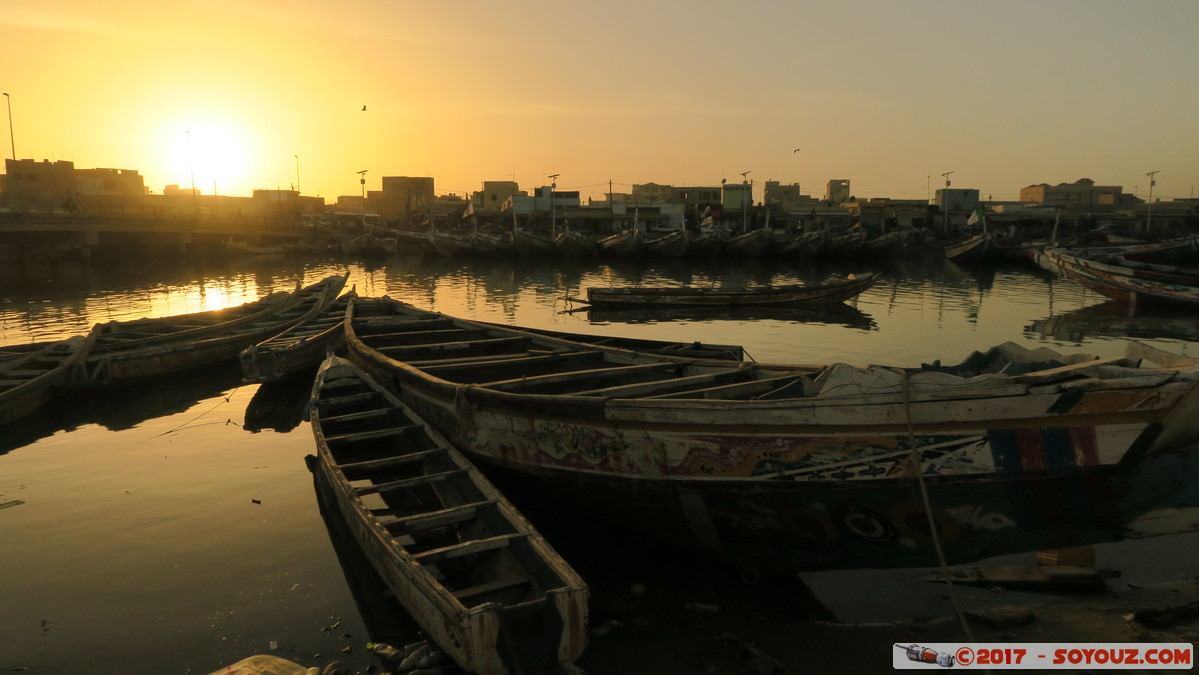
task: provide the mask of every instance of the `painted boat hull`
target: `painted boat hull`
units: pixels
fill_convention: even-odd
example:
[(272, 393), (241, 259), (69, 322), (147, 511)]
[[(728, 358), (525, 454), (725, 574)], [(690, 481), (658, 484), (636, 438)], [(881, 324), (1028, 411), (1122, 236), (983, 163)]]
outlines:
[(1061, 275), (1110, 297), (1125, 302), (1135, 301), (1171, 304), (1195, 308), (1199, 307), (1199, 274), (1188, 274), (1162, 273), (1154, 271), (1155, 266), (1147, 265), (1140, 268), (1121, 262), (1119, 258), (1098, 260), (1075, 255), (1059, 250), (1045, 250), (1041, 254), (1053, 269), (1059, 270)]
[[(507, 380), (483, 386), (460, 381), (462, 366), (438, 366), (440, 354), (468, 361), (464, 342), (432, 347), (407, 343), (383, 348), (370, 334), (368, 315), (417, 316), (428, 313), (393, 302), (352, 305), (346, 328), (349, 356), (400, 393), (405, 402), (477, 461), (547, 485), (557, 482), (580, 486), (579, 502), (602, 510), (613, 501), (630, 500), (643, 517), (630, 523), (691, 544), (729, 561), (763, 568), (806, 569), (879, 566), (883, 558), (811, 554), (806, 530), (833, 494), (860, 495), (862, 503), (876, 503), (872, 493), (916, 496), (920, 477), (944, 490), (996, 484), (999, 492), (1037, 481), (1116, 471), (1122, 464), (1199, 439), (1199, 390), (1195, 376), (1174, 371), (1118, 372), (1131, 377), (1109, 377), (1098, 370), (1107, 364), (1082, 362), (1014, 377), (992, 376), (956, 381), (929, 370), (900, 376), (895, 369), (877, 368), (735, 365), (683, 360), (612, 349), (594, 369), (557, 374), (505, 373)], [(611, 382), (601, 377), (678, 366), (680, 378), (705, 380), (683, 395), (653, 393), (657, 384)], [(887, 567), (931, 564), (925, 555), (909, 554), (901, 541), (885, 559)], [(543, 380), (547, 388), (578, 380), (586, 393), (539, 393)], [(753, 370), (755, 379), (706, 386), (706, 377), (738, 378)], [(536, 349), (569, 353), (571, 343), (547, 341)], [(496, 333), (476, 343), (479, 348), (515, 339)], [(765, 395), (722, 393), (767, 384)], [(450, 320), (464, 329), (473, 322)], [(650, 387), (639, 399), (631, 392)], [(729, 524), (723, 535), (714, 523)], [(760, 543), (751, 548), (742, 536)]]

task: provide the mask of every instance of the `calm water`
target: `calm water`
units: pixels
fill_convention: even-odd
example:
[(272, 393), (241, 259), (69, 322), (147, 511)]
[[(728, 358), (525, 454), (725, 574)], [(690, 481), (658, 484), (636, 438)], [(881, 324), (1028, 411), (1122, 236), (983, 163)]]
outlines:
[[(0, 511), (0, 670), (22, 667), (37, 673), (207, 673), (254, 653), (272, 652), (313, 666), (338, 658), (362, 670), (370, 662), (361, 645), (370, 638), (398, 641), (409, 627), (385, 622), (390, 607), (378, 588), (354, 574), (354, 552), (334, 548), (303, 458), (314, 451), (311, 432), (294, 414), (305, 399), (307, 383), (294, 383), (269, 393), (240, 383), (237, 371), (217, 369), (150, 387), (99, 394), (47, 410), (0, 438), (0, 503), (23, 502)], [(1167, 311), (1132, 319), (1094, 293), (1022, 265), (970, 270), (936, 258), (809, 267), (774, 263), (582, 265), (483, 263), (398, 258), (374, 268), (338, 260), (306, 261), (266, 257), (198, 268), (182, 262), (81, 267), (64, 265), (0, 270), (0, 345), (84, 333), (93, 322), (183, 313), (237, 304), (347, 270), (361, 295), (389, 295), (424, 308), (489, 321), (592, 333), (740, 344), (758, 361), (913, 365), (938, 359), (952, 363), (1003, 341), (1115, 357), (1130, 336), (1175, 352), (1199, 357), (1199, 318)], [(756, 590), (699, 561), (654, 549), (653, 543), (588, 522), (583, 537), (553, 541), (594, 586), (593, 624), (614, 613), (613, 600), (629, 582), (644, 582), (668, 616), (685, 602), (717, 599), (729, 605), (716, 628), (751, 633), (754, 620), (813, 616), (819, 609), (798, 583), (786, 593)], [(785, 283), (856, 271), (880, 271), (876, 285), (840, 312), (779, 311), (747, 316), (593, 315), (568, 301), (589, 286), (626, 284), (733, 286)], [(946, 611), (943, 589), (917, 582), (922, 570), (804, 574), (812, 591), (837, 618), (869, 621)], [(1121, 566), (1124, 581), (1152, 580), (1196, 571), (1195, 557), (1161, 554), (1195, 546), (1193, 534), (1100, 546), (1100, 563)], [(621, 658), (621, 641), (596, 637), (580, 664), (592, 672), (638, 672)], [(618, 565), (597, 562), (589, 545), (613, 536), (627, 555)], [(966, 594), (966, 602), (995, 602), (981, 594)], [(740, 614), (730, 607), (736, 602), (758, 604)], [(383, 617), (371, 617), (382, 601)]]

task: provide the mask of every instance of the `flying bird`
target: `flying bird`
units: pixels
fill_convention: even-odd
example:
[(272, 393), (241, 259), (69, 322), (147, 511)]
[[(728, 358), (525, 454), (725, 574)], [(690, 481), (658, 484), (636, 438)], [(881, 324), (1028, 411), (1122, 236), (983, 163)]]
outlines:
[(366, 111), (368, 106), (364, 105), (361, 110), (364, 111)]
[(797, 148), (793, 150), (793, 153), (799, 152), (800, 150), (800, 148)]

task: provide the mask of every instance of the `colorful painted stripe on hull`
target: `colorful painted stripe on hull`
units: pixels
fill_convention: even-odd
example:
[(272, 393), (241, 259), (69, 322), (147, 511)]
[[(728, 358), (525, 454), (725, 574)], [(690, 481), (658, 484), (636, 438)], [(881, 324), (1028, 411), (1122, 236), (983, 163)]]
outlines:
[(1098, 446), (1094, 427), (1057, 427), (1002, 429), (994, 429), (986, 432), (998, 476), (1012, 477), (1031, 472), (1042, 472), (1054, 475), (1068, 473), (1080, 467), (1099, 465)]

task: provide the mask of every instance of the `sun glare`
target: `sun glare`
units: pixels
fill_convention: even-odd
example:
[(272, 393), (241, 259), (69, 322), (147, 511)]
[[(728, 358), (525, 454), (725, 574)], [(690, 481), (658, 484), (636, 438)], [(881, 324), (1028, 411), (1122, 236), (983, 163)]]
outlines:
[(177, 129), (163, 132), (170, 140), (163, 146), (169, 148), (170, 175), (167, 183), (176, 183), (183, 189), (194, 184), (197, 190), (204, 194), (222, 194), (250, 196), (257, 178), (256, 159), (258, 151), (247, 134), (236, 125), (223, 120), (212, 119), (180, 123)]

